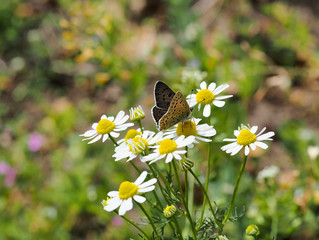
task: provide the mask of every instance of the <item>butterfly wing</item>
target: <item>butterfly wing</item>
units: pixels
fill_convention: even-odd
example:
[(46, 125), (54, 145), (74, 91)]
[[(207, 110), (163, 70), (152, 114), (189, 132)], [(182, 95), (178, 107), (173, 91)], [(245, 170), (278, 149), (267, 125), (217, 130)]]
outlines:
[(181, 92), (177, 92), (173, 98), (170, 105), (168, 110), (165, 114), (159, 121), (159, 126), (160, 130), (164, 130), (169, 128), (173, 126), (179, 122), (188, 119), (191, 114), (191, 110), (186, 100), (186, 99)]
[(175, 95), (175, 92), (164, 83), (162, 81), (158, 81), (155, 83), (154, 90), (154, 95), (155, 103), (156, 107), (164, 109), (168, 109), (172, 100)]
[(167, 109), (162, 109), (155, 106), (153, 106), (153, 108), (151, 110), (152, 115), (154, 122), (155, 120), (156, 125), (158, 125), (159, 121), (167, 111)]

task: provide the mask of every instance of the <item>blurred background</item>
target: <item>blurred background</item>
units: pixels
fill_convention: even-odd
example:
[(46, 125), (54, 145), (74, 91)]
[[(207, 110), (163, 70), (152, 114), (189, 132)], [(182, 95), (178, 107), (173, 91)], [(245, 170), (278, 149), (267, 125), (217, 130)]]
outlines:
[[(233, 132), (241, 123), (261, 126), (277, 133), (268, 151), (255, 151), (248, 161), (236, 204), (239, 222), (227, 224), (225, 231), (229, 239), (244, 239), (245, 228), (252, 223), (259, 225), (262, 240), (276, 234), (278, 239), (319, 239), (319, 158), (319, 114), (319, 26), (318, 22), (319, 2), (315, 0), (292, 0), (280, 1), (258, 0), (81, 0), (11, 0), (0, 2), (0, 239), (140, 239), (135, 230), (113, 213), (105, 212), (100, 203), (109, 191), (117, 189), (122, 180), (135, 180), (137, 175), (124, 161), (115, 163), (112, 157), (115, 147), (109, 142), (89, 145), (78, 137), (104, 114), (113, 115), (141, 104), (147, 116), (142, 122), (147, 129), (156, 130), (149, 112), (154, 103), (152, 90), (155, 82), (160, 79), (186, 95), (198, 87), (201, 79), (219, 84), (228, 83), (227, 93), (234, 95), (223, 108), (213, 110), (211, 120), (217, 132), (213, 145), (214, 159), (209, 193), (221, 208), (228, 205), (242, 157), (231, 157), (220, 151), (222, 138), (233, 136)], [(191, 154), (196, 173), (204, 175), (206, 171), (207, 146), (200, 145)], [(259, 171), (272, 164), (279, 168), (268, 177), (260, 177)], [(136, 209), (126, 215), (138, 221), (140, 214)], [(201, 206), (203, 196), (196, 194), (195, 208)], [(195, 110), (194, 117), (202, 117)]]

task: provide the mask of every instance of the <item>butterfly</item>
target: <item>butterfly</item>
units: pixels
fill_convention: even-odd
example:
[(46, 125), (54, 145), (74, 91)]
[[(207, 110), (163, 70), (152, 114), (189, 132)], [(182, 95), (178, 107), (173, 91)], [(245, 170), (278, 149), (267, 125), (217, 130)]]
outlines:
[(162, 81), (156, 81), (154, 88), (154, 94), (155, 104), (151, 110), (152, 116), (159, 130), (165, 130), (173, 126), (181, 121), (183, 121), (189, 118), (192, 112), (190, 108), (186, 99), (181, 92), (175, 92)]

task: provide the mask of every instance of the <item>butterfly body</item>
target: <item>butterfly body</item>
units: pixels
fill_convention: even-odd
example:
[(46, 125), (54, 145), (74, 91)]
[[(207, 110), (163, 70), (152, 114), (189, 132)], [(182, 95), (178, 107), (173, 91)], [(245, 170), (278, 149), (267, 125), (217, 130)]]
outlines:
[(155, 83), (154, 91), (155, 105), (151, 111), (153, 118), (159, 129), (160, 130), (164, 130), (169, 128), (181, 121), (183, 121), (189, 118), (191, 114), (191, 110), (185, 98), (181, 92), (176, 93), (168, 87), (165, 83), (159, 81)]

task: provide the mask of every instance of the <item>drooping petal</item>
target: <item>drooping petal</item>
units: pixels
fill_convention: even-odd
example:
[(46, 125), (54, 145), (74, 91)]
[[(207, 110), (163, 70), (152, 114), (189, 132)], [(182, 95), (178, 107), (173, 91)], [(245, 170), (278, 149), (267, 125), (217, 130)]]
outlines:
[(104, 134), (102, 140), (102, 142), (105, 142), (108, 138), (109, 137), (108, 134)]
[(165, 163), (166, 161), (166, 163), (171, 162), (173, 158), (173, 154), (171, 153), (170, 152), (167, 156)]
[(172, 153), (175, 159), (177, 160), (181, 160), (182, 159), (180, 155), (175, 152)]
[(87, 131), (83, 134), (82, 134), (78, 136), (90, 137), (97, 133), (96, 130), (92, 129), (94, 130), (89, 130)]
[(231, 154), (232, 156), (238, 153), (243, 147), (243, 145), (239, 145), (235, 148), (234, 148)]
[(111, 133), (110, 131), (110, 135), (114, 138), (117, 138), (120, 134), (121, 133), (117, 133), (112, 131)]
[(128, 198), (128, 199), (122, 201), (121, 205), (119, 209), (119, 214), (120, 216), (125, 214), (125, 213), (133, 208), (133, 205), (132, 198)]
[(247, 156), (249, 154), (250, 150), (249, 146), (245, 146), (245, 155)]
[(92, 143), (96, 142), (101, 139), (102, 135), (100, 135), (100, 134), (96, 136), (92, 141), (88, 142), (88, 144), (92, 144)]
[(120, 206), (122, 202), (122, 200), (118, 198), (111, 198), (113, 199), (109, 199), (106, 206), (105, 205), (104, 210), (108, 211), (109, 212), (113, 211), (114, 210)]
[(256, 145), (254, 143), (250, 143), (252, 144), (249, 144), (250, 148), (254, 151), (256, 149)]
[(203, 115), (203, 116), (208, 117), (210, 116), (211, 110), (211, 106), (208, 104), (206, 104), (204, 108)]

